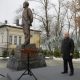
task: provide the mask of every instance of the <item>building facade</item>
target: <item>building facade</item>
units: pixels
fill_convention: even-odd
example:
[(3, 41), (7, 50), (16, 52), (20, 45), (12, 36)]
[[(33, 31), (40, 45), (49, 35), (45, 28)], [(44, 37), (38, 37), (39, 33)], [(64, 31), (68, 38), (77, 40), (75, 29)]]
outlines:
[[(18, 46), (24, 44), (25, 39), (24, 36), (23, 30), (21, 26), (17, 26), (7, 25), (1, 25), (0, 28), (0, 57), (2, 55), (2, 51), (5, 49), (14, 49)], [(40, 46), (40, 31), (36, 30), (32, 30), (31, 28), (30, 32), (31, 38), (30, 39), (30, 43), (34, 43), (37, 45), (35, 46), (39, 48)]]

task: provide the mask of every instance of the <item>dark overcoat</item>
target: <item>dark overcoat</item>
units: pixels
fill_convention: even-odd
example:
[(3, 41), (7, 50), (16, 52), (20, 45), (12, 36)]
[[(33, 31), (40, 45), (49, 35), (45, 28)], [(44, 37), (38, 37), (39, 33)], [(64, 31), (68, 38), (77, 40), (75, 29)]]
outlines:
[(74, 51), (74, 43), (73, 39), (72, 39), (68, 37), (69, 38), (64, 38), (62, 41), (61, 48), (61, 52), (64, 60), (65, 59), (71, 59), (73, 56), (70, 55), (71, 52), (73, 55)]

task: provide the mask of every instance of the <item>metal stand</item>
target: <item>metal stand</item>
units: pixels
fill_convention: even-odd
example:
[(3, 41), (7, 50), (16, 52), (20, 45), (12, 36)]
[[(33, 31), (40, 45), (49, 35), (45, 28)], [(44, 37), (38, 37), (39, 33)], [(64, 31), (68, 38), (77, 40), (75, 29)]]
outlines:
[(5, 77), (4, 75), (0, 74), (0, 76)]
[[(29, 53), (27, 53), (27, 65), (26, 69), (18, 79), (19, 80), (25, 75), (33, 76), (35, 80), (37, 80), (36, 76), (34, 75), (30, 68), (30, 62), (29, 57)], [(26, 72), (27, 72), (27, 73), (26, 74)]]

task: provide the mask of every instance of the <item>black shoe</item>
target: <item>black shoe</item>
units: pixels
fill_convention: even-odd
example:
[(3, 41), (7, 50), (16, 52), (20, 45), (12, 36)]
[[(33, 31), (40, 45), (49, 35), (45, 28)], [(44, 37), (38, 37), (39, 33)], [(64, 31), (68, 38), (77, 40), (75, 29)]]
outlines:
[(73, 76), (74, 74), (75, 73), (70, 73), (69, 76)]
[(67, 74), (69, 72), (61, 72), (61, 74)]

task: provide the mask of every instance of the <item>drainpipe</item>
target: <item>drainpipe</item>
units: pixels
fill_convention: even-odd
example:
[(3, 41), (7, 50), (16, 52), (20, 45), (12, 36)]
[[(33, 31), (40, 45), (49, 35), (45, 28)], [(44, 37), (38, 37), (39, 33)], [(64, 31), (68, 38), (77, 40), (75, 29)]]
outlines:
[(8, 50), (8, 44), (9, 32), (8, 28), (6, 26), (7, 36), (7, 52)]

